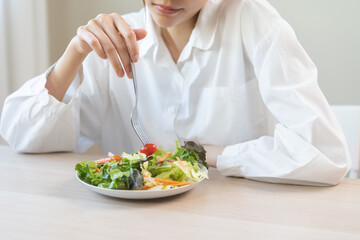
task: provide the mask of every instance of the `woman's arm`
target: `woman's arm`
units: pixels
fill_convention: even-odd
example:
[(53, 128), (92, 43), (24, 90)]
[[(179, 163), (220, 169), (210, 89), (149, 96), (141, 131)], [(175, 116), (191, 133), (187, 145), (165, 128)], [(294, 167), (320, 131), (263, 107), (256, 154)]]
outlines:
[[(117, 36), (125, 45), (126, 39), (131, 39), (134, 34), (138, 40), (146, 36), (145, 30), (133, 30), (117, 15), (113, 14), (120, 25), (116, 25), (111, 28), (106, 28), (112, 21), (108, 15), (101, 15), (95, 20), (90, 21), (88, 25), (79, 28), (78, 34), (72, 40), (64, 53), (55, 66), (44, 73), (28, 81), (18, 90), (6, 98), (1, 118), (0, 127), (0, 133), (13, 149), (19, 152), (35, 152), (74, 151), (83, 152), (95, 142), (100, 136), (102, 121), (101, 117), (105, 116), (105, 112), (108, 98), (104, 98), (103, 94), (107, 89), (111, 76), (109, 69), (110, 62), (114, 69), (121, 66), (114, 66), (115, 60), (119, 61), (117, 45), (105, 44), (110, 39), (103, 34), (117, 31)], [(129, 77), (129, 57), (128, 48), (123, 48), (125, 50), (122, 55), (125, 61), (121, 60)], [(137, 46), (136, 40), (134, 45), (129, 48), (134, 60), (136, 60)], [(131, 30), (126, 36), (120, 35), (120, 26)], [(132, 15), (134, 27), (142, 25), (136, 24), (136, 20), (142, 13)], [(106, 53), (107, 61), (101, 61), (100, 57), (105, 58), (105, 54), (101, 55), (103, 49)], [(63, 100), (65, 92), (69, 98)], [(115, 54), (117, 58), (109, 57)]]
[(139, 55), (137, 40), (143, 39), (146, 35), (145, 29), (137, 29), (133, 30), (120, 15), (114, 13), (112, 14), (99, 14), (96, 18), (89, 21), (87, 25), (79, 27), (76, 36), (72, 39), (64, 53), (48, 76), (47, 81), (45, 86), (48, 90), (49, 94), (53, 95), (57, 100), (62, 101), (65, 94), (72, 81), (76, 75), (84, 59), (91, 51), (95, 51), (98, 56), (103, 59), (109, 59), (118, 77), (123, 77), (126, 71), (128, 77), (132, 79), (129, 54), (133, 62), (138, 61)]
[(68, 88), (72, 82), (80, 68), (83, 61), (88, 54), (80, 54), (76, 49), (73, 42), (77, 40), (74, 38), (69, 45), (65, 51), (63, 55), (58, 61), (53, 69), (47, 77), (47, 81), (44, 88), (47, 88), (49, 94), (55, 97), (58, 101), (62, 101), (65, 94)]
[(245, 47), (246, 53), (254, 68), (254, 72), (258, 81), (260, 93), (264, 104), (268, 111), (269, 119), (274, 119), (275, 123), (273, 133), (250, 141), (226, 147), (217, 160), (217, 168), (225, 175), (243, 177), (263, 181), (278, 183), (314, 185), (335, 185), (343, 179), (352, 164), (343, 132), (337, 120), (319, 87), (317, 81), (317, 69), (298, 41), (292, 29), (267, 2), (259, 1), (247, 1), (243, 8), (242, 25), (243, 42)]

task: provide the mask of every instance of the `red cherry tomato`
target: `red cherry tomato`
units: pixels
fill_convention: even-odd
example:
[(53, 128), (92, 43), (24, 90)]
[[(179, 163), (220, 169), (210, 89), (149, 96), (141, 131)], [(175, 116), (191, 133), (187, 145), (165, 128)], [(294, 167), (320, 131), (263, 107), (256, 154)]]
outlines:
[(148, 144), (147, 144), (141, 147), (140, 152), (141, 153), (143, 153), (148, 156), (154, 154), (157, 148), (155, 144), (150, 144), (152, 143)]

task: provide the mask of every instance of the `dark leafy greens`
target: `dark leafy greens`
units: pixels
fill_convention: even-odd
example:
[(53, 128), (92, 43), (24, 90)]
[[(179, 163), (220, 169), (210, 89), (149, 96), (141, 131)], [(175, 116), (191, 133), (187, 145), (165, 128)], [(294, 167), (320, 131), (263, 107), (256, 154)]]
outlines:
[(208, 164), (206, 162), (206, 151), (203, 146), (192, 141), (188, 141), (184, 143), (184, 146), (181, 146), (183, 147), (178, 149), (184, 149), (184, 154), (186, 155), (184, 159), (185, 159), (188, 157), (195, 160), (198, 164), (205, 166), (207, 168), (208, 168)]

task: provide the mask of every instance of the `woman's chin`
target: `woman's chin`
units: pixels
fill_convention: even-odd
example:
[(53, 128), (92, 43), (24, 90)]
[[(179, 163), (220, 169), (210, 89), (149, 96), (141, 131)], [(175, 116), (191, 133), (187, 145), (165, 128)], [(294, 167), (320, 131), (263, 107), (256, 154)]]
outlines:
[(181, 21), (177, 20), (179, 19), (174, 19), (170, 17), (162, 16), (155, 16), (153, 18), (158, 25), (162, 28), (170, 28), (175, 26), (179, 24)]

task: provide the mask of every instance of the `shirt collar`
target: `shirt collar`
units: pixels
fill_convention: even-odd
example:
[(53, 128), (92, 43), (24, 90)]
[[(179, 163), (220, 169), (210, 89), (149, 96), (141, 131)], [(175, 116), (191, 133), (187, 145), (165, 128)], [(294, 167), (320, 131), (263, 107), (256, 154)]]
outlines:
[(221, 4), (224, 0), (208, 0), (208, 1), (201, 11), (198, 18), (197, 22), (190, 39), (189, 40), (192, 44), (192, 46), (203, 50), (207, 50), (210, 49), (214, 42), (219, 21), (219, 16), (221, 8)]
[[(213, 45), (219, 20), (219, 16), (221, 8), (221, 2), (224, 0), (208, 0), (203, 8), (200, 13), (195, 27), (191, 35), (189, 40), (189, 44), (197, 48), (204, 50), (208, 50)], [(148, 32), (147, 37), (143, 40), (141, 40), (140, 47), (140, 57), (145, 56), (152, 52), (151, 49), (155, 48), (159, 51), (159, 42), (162, 42), (160, 31), (160, 29), (154, 22), (148, 9), (145, 7), (145, 28)], [(154, 56), (159, 54), (157, 52)]]
[(160, 37), (162, 36), (157, 33), (158, 30), (157, 30), (152, 18), (148, 9), (146, 7), (145, 10), (145, 19), (144, 17), (145, 24), (144, 22), (145, 29), (147, 32), (147, 36), (142, 40), (139, 43), (140, 57), (148, 55), (151, 51), (150, 50), (158, 44), (158, 37)]

